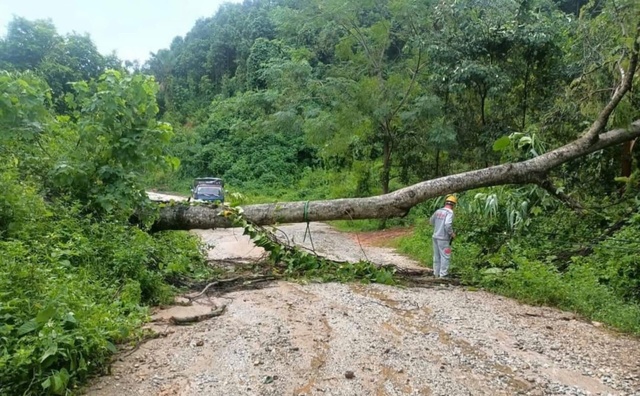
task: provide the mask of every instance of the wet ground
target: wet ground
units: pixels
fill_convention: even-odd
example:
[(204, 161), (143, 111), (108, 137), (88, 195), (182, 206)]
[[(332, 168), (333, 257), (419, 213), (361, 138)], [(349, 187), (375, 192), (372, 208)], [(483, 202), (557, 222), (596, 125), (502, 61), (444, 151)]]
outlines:
[[(474, 395), (584, 395), (589, 394), (640, 395), (640, 340), (610, 332), (598, 323), (583, 322), (569, 313), (547, 308), (532, 307), (489, 293), (436, 284), (428, 288), (404, 288), (376, 285), (346, 284), (298, 284), (280, 281), (267, 284), (262, 289), (231, 292), (217, 298), (204, 298), (192, 307), (174, 307), (156, 312), (155, 319), (210, 312), (211, 308), (226, 305), (225, 314), (188, 326), (177, 326), (157, 321), (153, 326), (164, 336), (147, 342), (114, 363), (112, 375), (97, 379), (88, 391), (89, 395)], [(324, 224), (311, 223), (313, 245), (319, 253), (342, 260), (368, 259), (372, 261), (415, 269), (419, 264), (384, 246), (392, 234), (379, 233), (344, 234)], [(193, 231), (214, 247), (209, 254), (211, 259), (232, 259), (237, 262), (257, 260), (264, 254), (236, 229)], [(283, 226), (281, 230), (297, 243), (302, 243), (306, 224)]]

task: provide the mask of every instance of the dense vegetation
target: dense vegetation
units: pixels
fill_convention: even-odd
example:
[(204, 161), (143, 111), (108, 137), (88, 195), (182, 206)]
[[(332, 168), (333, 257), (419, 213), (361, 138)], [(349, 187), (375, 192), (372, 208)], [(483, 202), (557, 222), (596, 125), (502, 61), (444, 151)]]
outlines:
[[(172, 132), (168, 125), (157, 121), (156, 85), (151, 77), (124, 75), (117, 71), (109, 71), (94, 80), (74, 83), (64, 97), (65, 114), (56, 114), (52, 92), (42, 78), (31, 72), (0, 71), (0, 204), (0, 395), (64, 394), (93, 374), (102, 370), (119, 342), (133, 341), (142, 336), (140, 326), (148, 318), (145, 306), (171, 301), (174, 290), (170, 283), (183, 277), (205, 272), (200, 242), (186, 233), (168, 232), (151, 235), (143, 230), (154, 217), (155, 208), (150, 205), (142, 188), (145, 173), (172, 163), (165, 151)], [(129, 218), (135, 212), (141, 221), (139, 226), (129, 225)]]
[[(193, 176), (220, 176), (253, 201), (359, 197), (388, 192), (419, 181), (505, 162), (531, 158), (578, 137), (612, 96), (637, 42), (640, 3), (634, 0), (599, 1), (565, 0), (451, 0), (429, 1), (246, 0), (243, 4), (226, 4), (212, 17), (200, 19), (185, 37), (179, 37), (140, 67), (98, 53), (89, 36), (58, 34), (51, 22), (14, 19), (0, 45), (0, 253), (0, 394), (64, 394), (104, 366), (116, 343), (137, 338), (148, 306), (169, 300), (173, 292), (171, 281), (204, 271), (199, 242), (180, 232), (146, 233), (157, 208), (147, 203), (145, 186), (186, 192)], [(630, 143), (575, 160), (554, 171), (553, 182), (584, 209), (574, 210), (536, 186), (504, 186), (463, 193), (456, 223), (460, 239), (455, 242), (453, 272), (466, 281), (531, 303), (555, 305), (630, 332), (640, 333), (640, 260), (637, 255), (640, 233), (638, 155)], [(421, 204), (402, 220), (339, 223), (350, 228), (415, 225), (415, 234), (398, 242), (400, 249), (430, 265), (430, 228), (425, 221), (440, 201)], [(640, 116), (637, 77), (631, 91), (616, 108), (607, 126), (623, 128)], [(373, 270), (364, 264), (358, 271), (370, 277)], [(317, 271), (315, 262), (296, 267)]]

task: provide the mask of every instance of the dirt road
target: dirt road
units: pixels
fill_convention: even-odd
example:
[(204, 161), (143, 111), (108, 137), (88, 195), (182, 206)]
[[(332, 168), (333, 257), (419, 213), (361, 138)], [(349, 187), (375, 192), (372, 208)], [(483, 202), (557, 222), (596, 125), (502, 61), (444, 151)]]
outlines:
[[(599, 325), (578, 320), (569, 313), (547, 308), (530, 307), (492, 294), (444, 286), (405, 289), (378, 285), (342, 284), (300, 284), (277, 282), (259, 290), (233, 292), (192, 307), (176, 307), (155, 313), (157, 318), (210, 310), (210, 304), (228, 304), (224, 315), (188, 327), (163, 325), (157, 329), (167, 335), (145, 343), (138, 350), (116, 362), (111, 376), (99, 378), (88, 391), (89, 395), (370, 395), (546, 395), (551, 394), (574, 395), (600, 394), (640, 395), (640, 340), (615, 334)], [(388, 249), (359, 244), (352, 235), (342, 234), (323, 224), (311, 224), (315, 250), (336, 258), (354, 260), (364, 257), (376, 262), (416, 267), (416, 263)], [(210, 252), (211, 258), (257, 259), (263, 253), (235, 230), (194, 230), (214, 248)], [(297, 242), (302, 241), (306, 225), (289, 225), (282, 229)]]

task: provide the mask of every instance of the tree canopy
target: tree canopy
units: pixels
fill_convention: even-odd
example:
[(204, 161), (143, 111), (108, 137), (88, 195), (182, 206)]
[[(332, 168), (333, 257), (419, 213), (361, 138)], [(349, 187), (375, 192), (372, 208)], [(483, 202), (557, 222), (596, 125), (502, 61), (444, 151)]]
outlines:
[[(635, 40), (637, 8), (633, 1), (621, 1), (604, 6), (599, 2), (538, 0), (485, 2), (472, 0), (431, 2), (399, 0), (395, 1), (337, 2), (257, 1), (226, 5), (214, 16), (199, 20), (187, 36), (176, 38), (168, 49), (156, 52), (142, 69), (156, 77), (161, 87), (159, 98), (163, 115), (179, 125), (175, 153), (183, 162), (181, 178), (210, 173), (225, 177), (231, 182), (248, 188), (256, 182), (286, 187), (305, 178), (305, 169), (350, 172), (356, 180), (350, 195), (384, 193), (422, 180), (500, 163), (503, 159), (523, 159), (568, 142), (580, 135), (608, 100), (621, 77), (618, 68), (626, 65)], [(611, 148), (606, 166), (599, 167), (600, 175), (611, 182), (596, 186), (605, 193), (618, 188), (612, 176), (622, 172), (624, 157)], [(630, 123), (637, 94), (632, 89), (612, 118), (613, 128)], [(518, 139), (519, 152), (493, 149), (496, 139)], [(564, 181), (580, 185), (584, 180), (577, 171)], [(273, 143), (261, 145), (265, 138)]]

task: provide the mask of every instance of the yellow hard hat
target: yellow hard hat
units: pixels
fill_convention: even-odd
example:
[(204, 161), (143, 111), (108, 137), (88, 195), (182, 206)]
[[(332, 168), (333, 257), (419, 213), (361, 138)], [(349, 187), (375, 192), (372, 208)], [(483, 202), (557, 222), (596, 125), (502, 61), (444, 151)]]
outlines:
[(457, 199), (454, 195), (449, 195), (445, 198), (445, 202), (453, 202), (451, 203), (457, 204), (458, 200)]

